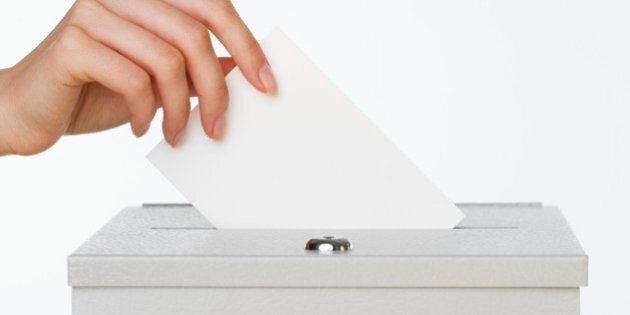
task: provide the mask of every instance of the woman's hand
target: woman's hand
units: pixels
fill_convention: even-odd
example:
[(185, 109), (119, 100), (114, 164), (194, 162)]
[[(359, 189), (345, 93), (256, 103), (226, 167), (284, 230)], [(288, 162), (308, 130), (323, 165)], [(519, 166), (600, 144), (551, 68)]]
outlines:
[[(190, 111), (189, 96), (199, 96), (202, 124), (207, 135), (215, 139), (220, 139), (225, 130), (225, 111), (228, 104), (228, 93), (223, 75), (237, 65), (250, 83), (262, 93), (275, 93), (276, 83), (261, 49), (229, 0), (79, 0), (47, 38), (32, 52), (15, 66), (0, 73), (0, 154), (35, 154), (52, 146), (62, 135), (101, 131), (129, 122), (133, 132), (138, 137), (146, 133), (158, 107), (162, 107), (164, 112), (163, 131), (165, 139), (175, 147), (183, 135)], [(223, 43), (233, 58), (218, 58), (211, 44), (209, 30)]]

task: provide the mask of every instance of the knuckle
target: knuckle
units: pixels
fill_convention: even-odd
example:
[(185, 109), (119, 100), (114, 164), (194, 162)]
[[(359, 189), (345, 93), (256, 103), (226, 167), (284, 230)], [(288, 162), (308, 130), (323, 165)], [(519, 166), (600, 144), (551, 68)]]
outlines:
[(209, 31), (203, 24), (196, 22), (191, 22), (191, 25), (184, 28), (182, 33), (183, 33), (181, 37), (185, 40), (187, 44), (191, 45), (196, 48), (204, 48), (209, 46), (210, 40)]
[(73, 60), (80, 55), (85, 50), (85, 46), (87, 45), (85, 36), (83, 32), (80, 28), (72, 26), (65, 26), (59, 33), (53, 44), (52, 44), (48, 53), (52, 67), (61, 73), (66, 73), (74, 68), (78, 65)]
[(252, 38), (247, 40), (246, 40), (243, 47), (240, 51), (235, 53), (235, 57), (245, 55), (261, 55), (262, 57), (262, 51), (258, 43)]
[(172, 51), (166, 52), (160, 57), (162, 61), (161, 62), (161, 67), (164, 73), (168, 79), (175, 79), (180, 77), (185, 71), (185, 60), (183, 55), (179, 52), (173, 49)]
[(216, 19), (223, 19), (228, 18), (232, 20), (236, 19), (239, 20), (240, 18), (236, 9), (233, 5), (231, 1), (225, 0), (206, 0), (206, 4), (203, 14), (202, 22), (206, 25), (215, 25), (218, 20)]
[(136, 71), (138, 72), (133, 72), (128, 76), (126, 84), (126, 93), (129, 97), (133, 98), (137, 98), (145, 94), (148, 89), (150, 88), (151, 82), (150, 78), (147, 74), (140, 71)]
[(209, 4), (211, 5), (213, 9), (231, 9), (233, 6), (231, 1), (229, 0), (208, 0)]
[(70, 11), (68, 16), (69, 20), (73, 21), (89, 15), (93, 12), (99, 7), (99, 3), (95, 0), (77, 0), (73, 5)]
[(60, 50), (65, 53), (77, 52), (81, 50), (85, 43), (85, 37), (82, 30), (80, 28), (73, 26), (67, 26), (62, 30), (57, 39), (56, 47)]

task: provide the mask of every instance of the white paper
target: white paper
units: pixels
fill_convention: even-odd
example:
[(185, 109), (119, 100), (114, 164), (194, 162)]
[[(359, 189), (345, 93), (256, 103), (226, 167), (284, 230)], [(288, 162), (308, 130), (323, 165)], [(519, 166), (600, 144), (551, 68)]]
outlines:
[(280, 31), (276, 29), (261, 43), (278, 82), (279, 92), (275, 97), (256, 92), (236, 68), (226, 78), (230, 96), (226, 134), (222, 141), (213, 141), (203, 133), (198, 108), (193, 109), (182, 146), (173, 149), (164, 140), (147, 156), (187, 199), (218, 228), (339, 229), (382, 229), (453, 228), (464, 216), (375, 125)]

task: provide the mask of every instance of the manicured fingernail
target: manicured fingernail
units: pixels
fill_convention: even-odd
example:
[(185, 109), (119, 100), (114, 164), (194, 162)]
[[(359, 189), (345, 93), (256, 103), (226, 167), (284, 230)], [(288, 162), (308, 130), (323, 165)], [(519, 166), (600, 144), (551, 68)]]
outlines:
[(263, 84), (267, 93), (270, 94), (276, 94), (277, 90), (277, 84), (274, 76), (268, 64), (265, 64), (259, 71), (259, 77)]
[(185, 130), (182, 130), (176, 134), (173, 138), (172, 145), (173, 147), (177, 147), (180, 145), (181, 145), (185, 135)]
[(217, 139), (221, 139), (223, 137), (225, 133), (226, 123), (226, 119), (225, 114), (221, 114), (215, 121), (214, 123), (213, 132), (213, 138)]

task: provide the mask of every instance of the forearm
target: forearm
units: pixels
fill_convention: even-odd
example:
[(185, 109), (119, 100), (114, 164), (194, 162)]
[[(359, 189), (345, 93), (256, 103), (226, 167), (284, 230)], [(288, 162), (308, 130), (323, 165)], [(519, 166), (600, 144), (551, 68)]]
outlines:
[(9, 69), (0, 69), (0, 156), (14, 153), (11, 147), (10, 143), (11, 133), (9, 129), (9, 123), (11, 120), (11, 116), (9, 112), (8, 104), (6, 104), (6, 96), (6, 92), (7, 86), (6, 81), (9, 73)]

